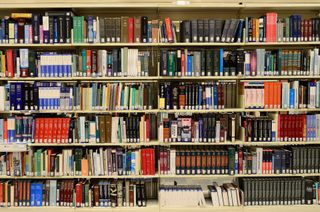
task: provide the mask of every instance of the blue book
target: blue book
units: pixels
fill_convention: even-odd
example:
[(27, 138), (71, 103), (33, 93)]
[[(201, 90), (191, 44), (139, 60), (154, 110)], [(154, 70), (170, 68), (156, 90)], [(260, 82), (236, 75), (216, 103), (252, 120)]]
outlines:
[(10, 143), (15, 142), (16, 127), (15, 120), (16, 120), (15, 117), (9, 117), (7, 118), (8, 124), (8, 130), (7, 128), (8, 134), (8, 142)]
[(9, 87), (10, 91), (9, 94), (10, 106), (10, 110), (15, 110), (16, 100), (16, 88), (15, 83), (10, 83), (10, 89)]
[(1, 39), (1, 43), (5, 43), (6, 42), (5, 35), (5, 30), (6, 22), (5, 18), (2, 18), (1, 25), (2, 30)]
[(241, 42), (242, 38), (243, 30), (244, 20), (242, 19), (240, 19), (239, 22), (235, 38), (235, 42)]
[(187, 60), (187, 76), (192, 76), (193, 70), (192, 71), (193, 64), (193, 60), (192, 62), (193, 56), (194, 55), (191, 55), (188, 51)]
[(131, 168), (131, 152), (127, 152), (126, 155), (126, 167), (127, 175), (130, 174)]
[(15, 83), (16, 99), (15, 106), (15, 110), (20, 110), (24, 109), (24, 105), (23, 98), (24, 97), (23, 92), (24, 83), (20, 82), (16, 82), (18, 83)]
[(40, 181), (39, 183), (35, 183), (35, 205), (33, 206), (42, 206), (42, 197), (43, 193), (42, 195), (43, 189), (42, 190), (43, 186), (43, 185)]
[(94, 38), (93, 23), (93, 18), (92, 16), (88, 16), (87, 18), (88, 34), (88, 41), (89, 43), (93, 43), (94, 42)]
[(214, 90), (213, 94), (214, 98), (214, 109), (217, 109), (218, 107), (218, 88), (216, 84), (214, 86)]
[(59, 33), (58, 35), (59, 31), (58, 22), (58, 17), (54, 17), (53, 20), (53, 42), (55, 43), (59, 43)]
[(122, 157), (123, 167), (123, 175), (126, 175), (127, 173), (127, 166), (126, 153), (122, 153)]
[(198, 92), (198, 100), (197, 104), (196, 104), (199, 109), (200, 106), (201, 108), (203, 104), (202, 101), (202, 95), (203, 91), (202, 90), (202, 86), (199, 86), (198, 89), (199, 89)]
[(198, 121), (199, 125), (199, 141), (203, 141), (203, 121), (201, 117), (199, 119), (199, 123)]
[(27, 45), (29, 42), (29, 36), (30, 38), (29, 27), (31, 25), (26, 24), (25, 26), (24, 24), (24, 41)]
[(131, 152), (131, 161), (130, 168), (131, 174), (137, 174), (136, 171), (136, 161), (135, 152), (133, 152), (135, 151)]
[(295, 90), (291, 88), (290, 91), (290, 97), (289, 104), (291, 109), (293, 109), (295, 106), (294, 101), (295, 103)]
[(224, 50), (223, 49), (219, 49), (219, 72), (220, 76), (223, 76), (224, 74), (224, 70), (223, 72), (224, 68), (223, 63)]
[(31, 183), (30, 186), (30, 206), (35, 206), (36, 204), (36, 183)]
[(309, 141), (310, 137), (310, 115), (306, 115), (306, 120), (307, 118), (306, 123), (306, 140)]

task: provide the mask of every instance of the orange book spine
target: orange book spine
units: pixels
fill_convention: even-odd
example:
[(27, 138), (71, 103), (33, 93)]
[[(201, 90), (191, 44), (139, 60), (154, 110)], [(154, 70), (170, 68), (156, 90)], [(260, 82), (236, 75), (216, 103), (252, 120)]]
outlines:
[(173, 35), (172, 28), (171, 19), (169, 18), (165, 18), (165, 25), (167, 37), (168, 42), (173, 42)]
[(86, 50), (86, 74), (87, 76), (91, 76), (92, 71), (91, 68), (92, 67), (91, 64), (91, 50)]

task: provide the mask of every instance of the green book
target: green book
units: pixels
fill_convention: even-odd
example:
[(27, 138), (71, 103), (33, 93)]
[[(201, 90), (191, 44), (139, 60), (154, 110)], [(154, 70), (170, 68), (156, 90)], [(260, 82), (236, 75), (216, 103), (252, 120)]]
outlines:
[(78, 43), (78, 28), (77, 26), (78, 22), (78, 18), (79, 17), (75, 16), (73, 18), (73, 41), (74, 43)]
[(82, 73), (82, 76), (85, 76), (86, 74), (86, 63), (87, 63), (86, 59), (87, 57), (85, 48), (84, 50), (83, 48), (81, 52), (82, 62), (82, 66), (81, 64), (82, 71), (81, 69)]
[(36, 170), (36, 176), (41, 176), (41, 158), (42, 150), (40, 149), (38, 149), (36, 153), (36, 158), (35, 156), (36, 160), (36, 167), (35, 172)]
[(176, 68), (176, 61), (177, 57), (176, 52), (172, 51), (169, 51), (168, 54), (168, 72), (169, 76), (175, 76)]
[(84, 42), (84, 29), (83, 31), (84, 27), (84, 16), (80, 16), (79, 19), (80, 20), (79, 23), (79, 28), (80, 26), (79, 33), (80, 31), (79, 36), (80, 34), (79, 38), (80, 38), (79, 42), (82, 43)]

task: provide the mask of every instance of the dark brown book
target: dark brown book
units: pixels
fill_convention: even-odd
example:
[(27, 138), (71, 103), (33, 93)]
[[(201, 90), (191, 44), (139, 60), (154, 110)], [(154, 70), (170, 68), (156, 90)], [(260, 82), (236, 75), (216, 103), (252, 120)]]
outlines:
[(112, 127), (112, 116), (110, 115), (106, 115), (105, 118), (105, 122), (106, 138), (106, 143), (111, 143), (111, 139)]
[(134, 17), (134, 42), (138, 43), (141, 42), (141, 16), (136, 16), (138, 17)]
[(25, 21), (26, 23), (25, 19), (20, 18), (17, 20), (18, 30), (18, 43), (24, 43), (24, 31)]
[(106, 143), (106, 129), (105, 116), (101, 115), (99, 116), (98, 117), (99, 126), (100, 136), (100, 143)]
[(121, 18), (121, 42), (123, 43), (127, 43), (128, 41), (128, 18), (130, 17), (124, 16), (122, 17)]

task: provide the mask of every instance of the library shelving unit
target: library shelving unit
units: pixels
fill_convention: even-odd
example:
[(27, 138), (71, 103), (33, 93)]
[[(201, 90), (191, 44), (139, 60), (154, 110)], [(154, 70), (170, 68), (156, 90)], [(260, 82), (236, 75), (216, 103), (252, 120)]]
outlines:
[[(306, 17), (314, 17), (320, 15), (320, 4), (319, 0), (300, 1), (296, 0), (269, 0), (265, 1), (253, 0), (226, 0), (222, 1), (210, 0), (193, 0), (187, 1), (157, 0), (153, 1), (141, 0), (75, 0), (32, 0), (26, 1), (18, 0), (0, 1), (0, 15), (7, 15), (13, 12), (24, 12), (43, 11), (59, 9), (70, 9), (80, 15), (108, 15), (112, 16), (135, 15), (145, 15), (153, 19), (163, 20), (166, 16), (174, 20), (209, 18), (243, 18), (249, 15), (258, 17), (268, 11), (276, 11), (281, 16), (287, 16), (296, 12)], [(50, 50), (92, 48), (99, 49), (117, 47), (133, 47), (158, 51), (162, 48), (191, 48), (222, 47), (231, 49), (278, 48), (293, 48), (297, 47), (302, 48), (319, 47), (320, 42), (295, 42), (249, 43), (244, 42), (240, 43), (101, 43), (43, 44), (0, 44), (0, 49), (15, 48), (28, 48), (38, 50)], [(159, 211), (163, 212), (194, 211), (205, 212), (209, 211), (226, 212), (266, 212), (272, 210), (286, 212), (313, 212), (320, 211), (320, 205), (243, 206), (235, 207), (214, 207), (209, 204), (205, 207), (161, 207), (156, 199), (147, 202), (147, 207), (128, 207), (106, 208), (102, 207), (86, 208), (58, 207), (18, 207), (0, 208), (0, 211), (22, 212), (32, 212), (41, 211), (52, 212), (57, 211), (61, 212), (122, 211)], [(140, 77), (81, 77), (59, 78), (49, 77), (27, 78), (0, 78), (1, 82), (30, 81), (65, 81), (94, 82), (98, 81), (107, 82), (135, 82), (140, 81), (157, 83), (169, 80), (174, 81), (189, 81), (230, 80), (256, 80), (309, 79), (320, 79), (320, 76), (220, 76), (190, 77), (176, 77), (158, 76)], [(220, 145), (227, 146), (259, 146), (274, 147), (308, 145), (318, 145), (320, 141), (300, 142), (246, 142), (238, 140), (234, 142), (212, 143), (164, 143), (157, 141), (153, 141), (145, 143), (114, 143), (94, 144), (88, 143), (54, 144), (30, 143), (26, 148), (57, 146), (66, 147), (98, 147), (115, 146), (130, 147), (153, 146), (157, 147), (168, 146), (216, 146)], [(320, 173), (304, 174), (276, 174), (246, 175), (242, 174), (230, 175), (165, 175), (157, 174), (152, 176), (146, 175), (112, 176), (84, 176), (28, 177), (16, 177), (0, 176), (0, 180), (39, 179), (102, 179), (157, 178), (159, 183), (162, 179), (191, 178), (195, 183), (198, 179), (207, 178), (212, 179), (246, 177), (282, 177), (297, 176), (306, 177), (311, 176), (320, 178)], [(63, 114), (98, 114), (133, 113), (137, 112), (146, 113), (209, 113), (248, 112), (320, 112), (320, 109), (244, 109), (240, 108), (212, 110), (165, 110), (156, 108), (151, 110), (93, 111), (76, 111), (72, 110), (60, 111), (2, 111), (1, 114), (34, 114), (38, 113)], [(23, 151), (23, 146), (20, 150), (17, 146), (0, 145), (0, 151)]]

